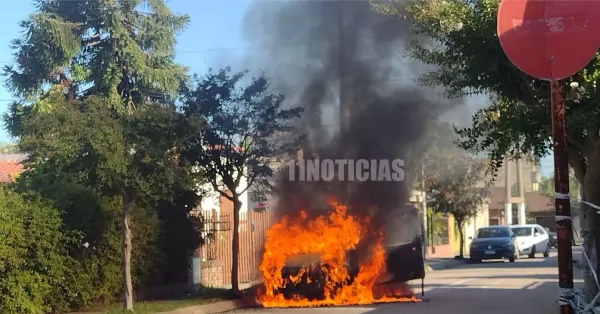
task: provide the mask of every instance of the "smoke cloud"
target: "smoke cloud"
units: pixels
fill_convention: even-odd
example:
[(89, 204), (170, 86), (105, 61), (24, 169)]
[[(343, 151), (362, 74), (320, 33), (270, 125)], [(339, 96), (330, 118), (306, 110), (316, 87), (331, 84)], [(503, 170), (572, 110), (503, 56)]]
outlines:
[[(244, 24), (244, 35), (252, 47), (259, 47), (248, 61), (264, 70), (275, 90), (284, 94), (288, 103), (306, 108), (303, 119), (298, 126), (300, 132), (307, 134), (307, 140), (303, 147), (303, 157), (367, 159), (405, 159), (405, 172), (411, 174), (420, 163), (420, 153), (415, 151), (430, 122), (458, 104), (440, 97), (436, 91), (418, 86), (412, 81), (429, 68), (404, 56), (411, 21), (382, 15), (373, 11), (368, 1), (255, 1), (246, 13)], [(348, 206), (350, 212), (372, 217), (376, 227), (381, 228), (403, 213), (408, 199), (407, 182), (290, 182), (287, 169), (278, 182), (278, 203), (275, 210), (280, 214), (289, 214), (301, 208), (308, 209), (310, 214), (322, 214), (327, 207), (325, 198), (332, 195)], [(398, 236), (388, 233), (388, 243), (402, 241)], [(408, 226), (396, 226), (392, 228), (408, 230)]]

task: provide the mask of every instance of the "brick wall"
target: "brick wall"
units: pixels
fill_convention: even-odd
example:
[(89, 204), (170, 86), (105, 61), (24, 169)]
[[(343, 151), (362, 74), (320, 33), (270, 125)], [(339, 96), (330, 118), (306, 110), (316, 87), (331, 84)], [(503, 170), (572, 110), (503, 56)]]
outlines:
[(200, 284), (204, 286), (211, 287), (223, 287), (225, 282), (224, 281), (224, 274), (223, 263), (220, 261), (211, 261), (207, 262), (202, 262), (200, 268), (201, 266), (200, 273)]

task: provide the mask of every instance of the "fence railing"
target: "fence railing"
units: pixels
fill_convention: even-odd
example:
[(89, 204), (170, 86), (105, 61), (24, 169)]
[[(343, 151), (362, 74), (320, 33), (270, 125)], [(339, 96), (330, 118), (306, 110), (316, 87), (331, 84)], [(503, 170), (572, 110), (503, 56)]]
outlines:
[[(196, 255), (200, 262), (193, 267), (198, 267), (202, 270), (211, 270), (210, 278), (200, 278), (201, 283), (216, 286), (231, 286), (232, 250), (233, 228), (233, 217), (231, 213), (219, 213), (215, 211), (204, 210), (197, 213), (204, 216), (205, 226), (202, 233), (205, 243), (198, 251)], [(249, 283), (257, 281), (262, 278), (259, 267), (263, 252), (266, 232), (273, 222), (273, 214), (268, 212), (251, 212), (240, 212), (239, 241), (239, 256), (238, 283)], [(200, 272), (206, 276), (209, 272)]]

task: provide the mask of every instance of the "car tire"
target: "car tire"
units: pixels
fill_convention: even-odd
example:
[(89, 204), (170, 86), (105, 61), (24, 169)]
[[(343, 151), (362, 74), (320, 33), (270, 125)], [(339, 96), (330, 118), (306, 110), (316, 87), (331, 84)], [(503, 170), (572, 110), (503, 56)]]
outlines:
[(470, 264), (475, 264), (479, 262), (477, 259), (469, 259)]
[(543, 254), (544, 259), (545, 258), (548, 258), (549, 257), (550, 249), (550, 245), (547, 245), (546, 250)]
[(514, 263), (519, 257), (518, 251), (515, 247), (515, 250), (514, 248), (512, 254), (513, 256), (509, 258), (508, 257), (508, 261), (511, 263)]
[(531, 251), (529, 255), (527, 256), (530, 258), (535, 258), (536, 251), (536, 247), (534, 244), (531, 249)]

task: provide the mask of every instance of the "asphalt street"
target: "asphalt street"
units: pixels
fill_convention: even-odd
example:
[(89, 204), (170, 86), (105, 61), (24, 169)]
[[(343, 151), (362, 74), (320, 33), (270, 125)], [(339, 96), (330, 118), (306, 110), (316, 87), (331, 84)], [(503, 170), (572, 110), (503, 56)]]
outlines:
[[(321, 313), (334, 314), (438, 314), (462, 314), (466, 313), (473, 314), (485, 313), (496, 314), (504, 314), (508, 313), (517, 314), (548, 314), (559, 313), (557, 299), (558, 292), (557, 273), (557, 262), (556, 253), (552, 252), (549, 258), (537, 257), (533, 259), (522, 257), (514, 263), (490, 261), (479, 264), (462, 264), (452, 269), (440, 270), (428, 273), (425, 282), (425, 296), (420, 296), (420, 281), (411, 283), (417, 295), (424, 300), (420, 303), (397, 303), (365, 306), (292, 309), (255, 309), (237, 310), (236, 313), (305, 314)], [(575, 270), (575, 282), (576, 288), (583, 284), (579, 271)], [(574, 258), (578, 258), (579, 253), (574, 251)]]

